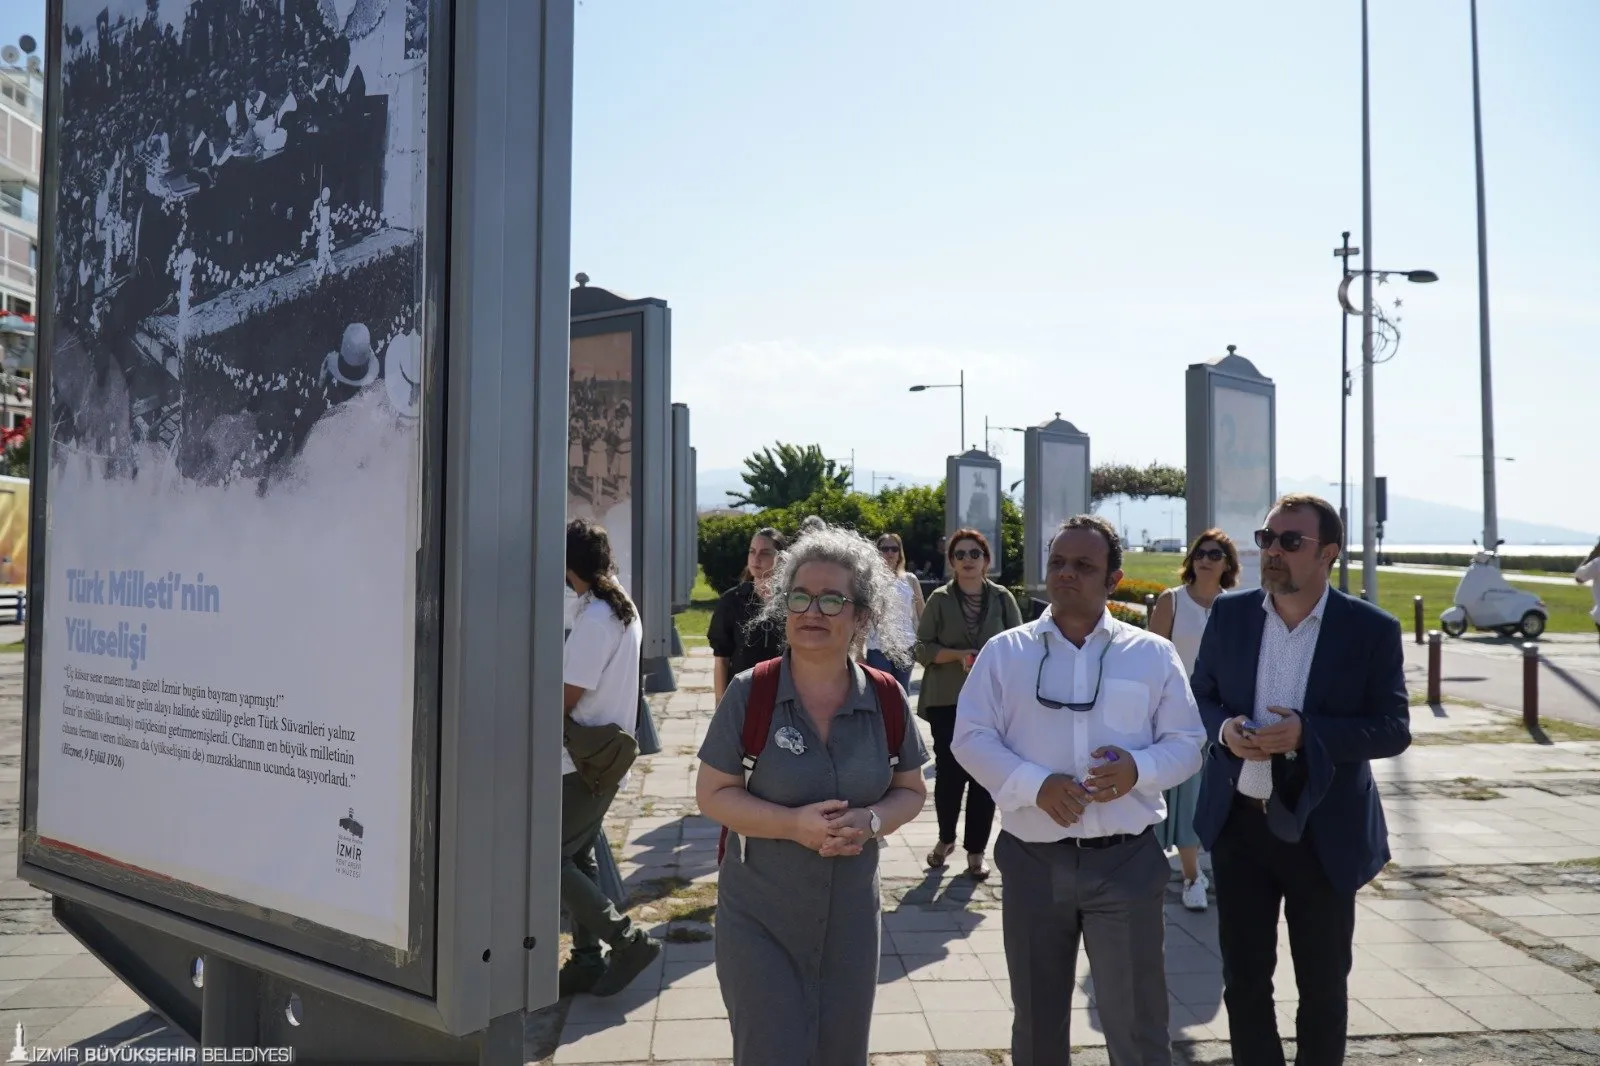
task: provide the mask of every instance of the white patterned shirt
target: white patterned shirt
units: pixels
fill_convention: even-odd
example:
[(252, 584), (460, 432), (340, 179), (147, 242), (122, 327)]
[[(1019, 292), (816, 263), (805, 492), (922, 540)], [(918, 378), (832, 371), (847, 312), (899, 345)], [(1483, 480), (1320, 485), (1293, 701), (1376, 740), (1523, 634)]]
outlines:
[[(1257, 668), (1256, 694), (1251, 723), (1259, 728), (1271, 725), (1282, 719), (1268, 707), (1282, 707), (1302, 713), (1310, 668), (1321, 629), (1321, 623), (1330, 591), (1326, 588), (1310, 614), (1291, 631), (1277, 612), (1272, 595), (1265, 595), (1262, 602), (1266, 616)], [(1245, 761), (1238, 782), (1239, 793), (1264, 801), (1272, 795), (1271, 761)]]

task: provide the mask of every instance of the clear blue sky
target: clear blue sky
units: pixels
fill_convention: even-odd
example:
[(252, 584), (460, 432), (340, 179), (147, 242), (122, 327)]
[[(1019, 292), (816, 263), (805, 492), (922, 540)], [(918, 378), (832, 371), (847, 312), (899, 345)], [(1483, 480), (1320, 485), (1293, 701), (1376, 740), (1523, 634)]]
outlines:
[[(1358, 0), (1221, 0), (1207, 5), (1037, 2), (982, 6), (934, 0), (786, 3), (769, 0), (582, 0), (578, 13), (572, 269), (628, 294), (664, 296), (674, 308), (674, 399), (690, 403), (702, 468), (734, 467), (749, 451), (778, 439), (817, 443), (868, 468), (938, 475), (958, 436), (955, 391), (908, 394), (907, 384), (967, 377), (967, 441), (981, 443), (983, 418), (1024, 426), (1061, 414), (1091, 435), (1096, 460), (1183, 462), (1183, 368), (1235, 345), (1278, 383), (1280, 476), (1337, 479), (1339, 336), (1334, 249), (1344, 228), (1361, 241)], [(1600, 4), (1589, 0), (1485, 0), (1480, 4), (1497, 431), (1502, 515), (1600, 531), (1600, 498), (1589, 458), (1600, 377), (1600, 67)], [(1467, 0), (1371, 0), (1375, 267), (1435, 269), (1440, 285), (1404, 287), (1399, 357), (1377, 370), (1377, 464), (1395, 494), (1475, 506), (1480, 503), (1478, 371), (1476, 253)], [(42, 3), (0, 0), (7, 40), (42, 27)], [(1360, 380), (1352, 404), (1351, 471), (1360, 474)], [(1012, 435), (1003, 458), (1021, 476), (1020, 437)]]

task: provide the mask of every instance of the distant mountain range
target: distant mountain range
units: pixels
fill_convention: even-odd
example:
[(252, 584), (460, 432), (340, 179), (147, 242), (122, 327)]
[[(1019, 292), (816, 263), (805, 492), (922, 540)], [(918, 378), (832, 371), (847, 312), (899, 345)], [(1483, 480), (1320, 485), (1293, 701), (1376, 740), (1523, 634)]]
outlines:
[[(1479, 510), (1390, 494), (1384, 540), (1387, 545), (1468, 545), (1481, 538), (1482, 516)], [(1120, 524), (1130, 542), (1138, 544), (1150, 539), (1186, 536), (1186, 508), (1183, 500), (1120, 500), (1114, 498), (1101, 503), (1100, 512)], [(1500, 535), (1509, 545), (1557, 545), (1592, 546), (1600, 530), (1587, 531), (1501, 516)], [(702, 510), (728, 507), (728, 490), (743, 491), (743, 482), (739, 470), (700, 471), (698, 505)], [(896, 472), (858, 470), (856, 487), (860, 491), (869, 491), (869, 480), (875, 472), (879, 490), (890, 485), (937, 484), (941, 477)], [(1337, 505), (1336, 486), (1329, 477), (1280, 480), (1279, 492), (1302, 491), (1324, 495)], [(1361, 520), (1360, 500), (1351, 501), (1350, 522), (1352, 530), (1359, 531)]]

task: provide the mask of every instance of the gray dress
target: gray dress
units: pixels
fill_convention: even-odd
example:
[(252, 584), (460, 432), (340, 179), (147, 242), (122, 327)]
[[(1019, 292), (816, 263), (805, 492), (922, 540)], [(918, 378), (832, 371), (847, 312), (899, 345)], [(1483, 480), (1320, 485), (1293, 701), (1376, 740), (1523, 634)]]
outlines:
[[(860, 856), (825, 858), (793, 841), (741, 838), (732, 832), (720, 874), (715, 943), (717, 974), (731, 1022), (736, 1066), (865, 1066), (880, 955), (880, 905), (877, 842), (870, 840)], [(786, 655), (780, 674), (770, 732), (748, 787), (752, 795), (791, 808), (836, 798), (861, 808), (883, 799), (891, 783), (885, 727), (873, 689), (860, 666), (853, 666), (853, 689), (834, 719), (824, 746), (797, 698)], [(709, 727), (698, 757), (713, 769), (742, 776), (742, 731), (752, 672), (734, 677)], [(913, 717), (907, 723), (896, 772), (919, 769), (928, 757)]]

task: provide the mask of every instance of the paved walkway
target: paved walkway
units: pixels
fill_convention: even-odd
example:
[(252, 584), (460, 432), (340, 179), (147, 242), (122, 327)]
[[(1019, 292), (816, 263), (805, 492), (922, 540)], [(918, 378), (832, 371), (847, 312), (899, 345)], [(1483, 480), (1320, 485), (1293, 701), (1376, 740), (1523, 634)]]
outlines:
[[(1493, 743), (1514, 719), (1489, 709), (1448, 705), (1413, 710), (1419, 742), (1401, 758), (1378, 765), (1393, 835), (1395, 862), (1361, 898), (1351, 1020), (1351, 1064), (1420, 1060), (1450, 1066), (1495, 1062), (1550, 1066), (1595, 1062), (1600, 1046), (1600, 742)], [(663, 750), (634, 773), (608, 824), (636, 916), (668, 941), (663, 958), (630, 989), (609, 1000), (582, 997), (556, 1004), (529, 1025), (528, 1063), (726, 1063), (731, 1051), (713, 965), (716, 827), (698, 816), (693, 799), (694, 753), (711, 715), (709, 658), (698, 653), (678, 664), (679, 690), (653, 701)], [(936, 836), (931, 804), (923, 817), (893, 836), (883, 862), (886, 939), (873, 1033), (874, 1066), (985, 1066), (1008, 1061), (1010, 1012), (1002, 943), (999, 872), (982, 886), (950, 872), (929, 873), (921, 860)], [(50, 919), (48, 900), (14, 878), (15, 844), (12, 836), (0, 845), (0, 1035), (23, 1023), (29, 1043), (47, 1046), (183, 1042)], [(1176, 1062), (1228, 1062), (1214, 912), (1191, 914), (1178, 906), (1176, 881), (1169, 900), (1167, 958)], [(20, 744), (20, 655), (0, 658), (0, 822), (15, 829)], [(1095, 1066), (1106, 1061), (1091, 971), (1080, 959), (1080, 986), (1072, 1002), (1076, 1062)], [(1279, 1022), (1289, 1029), (1297, 994), (1285, 946), (1278, 973)]]
[[(1441, 638), (1441, 694), (1447, 697), (1513, 710), (1520, 715), (1523, 705), (1523, 641), (1490, 634), (1469, 634), (1461, 638)], [(1539, 698), (1541, 715), (1600, 728), (1600, 640), (1588, 635), (1548, 634), (1536, 643), (1539, 651)], [(1404, 645), (1408, 682), (1414, 692), (1426, 692), (1428, 647), (1416, 644), (1412, 630), (1408, 626)]]
[[(1352, 1063), (1426, 1049), (1428, 1062), (1593, 1062), (1600, 1043), (1600, 741), (1554, 744), (1478, 742), (1505, 734), (1515, 719), (1494, 710), (1447, 704), (1413, 711), (1420, 742), (1399, 759), (1378, 765), (1393, 835), (1394, 864), (1360, 899), (1351, 1023)], [(678, 668), (679, 691), (654, 702), (663, 748), (615, 806), (611, 833), (637, 914), (668, 941), (661, 963), (612, 1001), (579, 996), (568, 1005), (553, 1063), (701, 1063), (728, 1060), (731, 1048), (706, 919), (714, 900), (716, 827), (698, 816), (692, 799), (696, 748), (711, 714), (709, 658), (697, 652)], [(983, 886), (949, 872), (926, 871), (922, 859), (937, 837), (931, 802), (922, 817), (893, 836), (883, 858), (886, 934), (872, 1040), (883, 1064), (975, 1064), (1008, 1061), (1010, 1001), (1002, 944), (999, 872)], [(1194, 915), (1178, 905), (1176, 877), (1167, 906), (1171, 1031), (1182, 1061), (1228, 1061), (1214, 910)], [(1080, 957), (1071, 1031), (1083, 1062), (1103, 1061), (1103, 1041), (1088, 961)], [(1277, 979), (1280, 1025), (1290, 1034), (1297, 995), (1283, 930)]]

